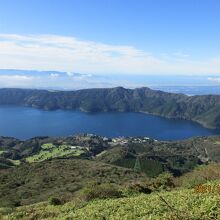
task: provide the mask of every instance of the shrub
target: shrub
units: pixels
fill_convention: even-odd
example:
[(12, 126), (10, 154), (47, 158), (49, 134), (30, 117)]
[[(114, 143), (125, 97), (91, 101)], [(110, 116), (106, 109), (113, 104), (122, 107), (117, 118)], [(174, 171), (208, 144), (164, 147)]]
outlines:
[(0, 210), (0, 218), (1, 220), (1, 215), (7, 215), (13, 212), (13, 208), (5, 207), (1, 207)]
[(61, 200), (58, 198), (52, 197), (51, 196), (48, 200), (49, 205), (61, 205)]
[(122, 193), (121, 191), (116, 185), (110, 184), (104, 183), (106, 184), (99, 184), (101, 185), (95, 184), (93, 184), (85, 188), (81, 191), (81, 196), (83, 200), (89, 201), (95, 199), (101, 199), (114, 198), (118, 198), (122, 197)]
[(153, 189), (158, 190), (169, 190), (174, 187), (174, 178), (172, 174), (168, 172), (165, 172), (161, 174), (157, 177), (152, 180), (152, 185)]
[(193, 188), (194, 186), (203, 184), (209, 181), (212, 181), (220, 179), (220, 164), (218, 163), (211, 163), (208, 165), (203, 165), (199, 166), (192, 171), (187, 173), (180, 177), (175, 179), (175, 184), (176, 186), (180, 186), (188, 188)]
[(17, 201), (12, 201), (12, 205), (13, 207), (17, 207), (21, 206), (21, 201), (19, 200), (15, 200)]
[(141, 193), (150, 194), (152, 191), (148, 185), (143, 183), (135, 182), (133, 183), (132, 183), (125, 187), (125, 189), (123, 191), (123, 195), (125, 195), (127, 197), (131, 196), (135, 196)]

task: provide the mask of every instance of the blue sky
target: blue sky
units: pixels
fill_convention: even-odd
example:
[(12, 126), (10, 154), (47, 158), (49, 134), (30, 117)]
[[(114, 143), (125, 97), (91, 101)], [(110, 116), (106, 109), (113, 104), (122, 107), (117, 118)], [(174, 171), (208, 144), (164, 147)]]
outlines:
[(0, 0), (0, 69), (9, 69), (50, 70), (110, 75), (115, 74), (137, 74), (141, 75), (158, 74), (192, 75), (211, 74), (220, 74), (220, 0), (214, 0), (90, 0)]
[(49, 34), (69, 36), (73, 36), (81, 39), (101, 42), (111, 44), (128, 45), (132, 45), (136, 47), (158, 53), (169, 52), (174, 52), (178, 50), (187, 51), (193, 50), (195, 55), (202, 56), (199, 52), (205, 51), (210, 55), (217, 55), (220, 48), (219, 40), (220, 36), (220, 2), (217, 0), (118, 0), (39, 0), (35, 1), (25, 0), (0, 0), (0, 12), (1, 16), (0, 29), (2, 33), (21, 34)]

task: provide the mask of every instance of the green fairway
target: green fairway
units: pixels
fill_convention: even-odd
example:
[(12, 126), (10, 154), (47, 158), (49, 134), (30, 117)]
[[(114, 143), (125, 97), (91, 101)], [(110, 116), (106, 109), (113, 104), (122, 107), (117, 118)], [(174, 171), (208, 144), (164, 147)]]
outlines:
[(30, 163), (35, 162), (40, 162), (42, 161), (60, 157), (64, 158), (77, 157), (84, 153), (86, 151), (78, 146), (63, 145), (57, 146), (52, 145), (54, 144), (48, 143), (41, 146), (42, 149), (41, 150), (39, 153), (32, 156), (30, 156), (26, 158), (26, 161)]

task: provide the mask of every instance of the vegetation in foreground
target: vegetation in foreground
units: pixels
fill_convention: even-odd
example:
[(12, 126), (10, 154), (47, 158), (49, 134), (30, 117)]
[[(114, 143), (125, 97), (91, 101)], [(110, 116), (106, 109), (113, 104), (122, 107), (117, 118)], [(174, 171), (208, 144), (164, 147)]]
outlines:
[(218, 194), (208, 193), (203, 194), (195, 193), (193, 189), (180, 189), (169, 192), (164, 191), (157, 193), (153, 193), (149, 195), (141, 194), (134, 196), (119, 198), (97, 199), (88, 202), (81, 200), (74, 200), (63, 205), (57, 205), (46, 203), (40, 203), (29, 206), (23, 206), (15, 209), (5, 208), (0, 209), (2, 219), (8, 219), (12, 220), (19, 219), (29, 220), (38, 219), (55, 219), (59, 220), (66, 219), (82, 219), (95, 220), (112, 219), (116, 220), (127, 219), (144, 219), (163, 220), (167, 219), (176, 220), (182, 219), (187, 220), (207, 220), (220, 219), (220, 207), (219, 196)]
[(21, 141), (11, 138), (0, 138), (0, 219), (24, 219), (28, 220), (49, 219), (136, 219), (193, 219), (198, 220), (220, 219), (219, 190), (199, 192), (194, 192), (197, 186), (203, 184), (215, 186), (220, 182), (219, 146), (220, 140), (219, 136), (195, 138), (183, 141), (171, 142), (161, 142), (146, 138), (136, 138), (108, 139), (92, 135), (80, 135), (71, 137), (61, 138), (38, 137), (25, 141)]
[(52, 196), (58, 197), (65, 201), (68, 201), (75, 196), (78, 191), (90, 184), (94, 182), (101, 183), (110, 183), (120, 185), (124, 185), (136, 180), (147, 182), (147, 178), (144, 174), (138, 173), (128, 169), (102, 163), (98, 163), (93, 161), (77, 159), (64, 159), (60, 160), (54, 160), (37, 163), (26, 164), (10, 169), (2, 170), (0, 177), (0, 207), (10, 207), (35, 203), (38, 202), (45, 201)]
[[(48, 197), (48, 201), (17, 207), (4, 207), (0, 208), (0, 217), (4, 220), (15, 220), (22, 219), (26, 220), (41, 219), (49, 220), (68, 219), (86, 219), (91, 220), (114, 219), (148, 219), (163, 220), (167, 219), (174, 220), (207, 220), (220, 219), (220, 210), (219, 189), (202, 191), (197, 191), (195, 187), (201, 184), (205, 184), (212, 186), (220, 184), (220, 164), (213, 163), (213, 164), (201, 166), (190, 172), (180, 177), (173, 178), (171, 174), (165, 173), (151, 180), (151, 184), (143, 184), (147, 182), (134, 182), (123, 186), (114, 184), (93, 182), (82, 189), (68, 202), (64, 201), (57, 193), (57, 197)], [(200, 175), (199, 180), (196, 180), (197, 175)]]

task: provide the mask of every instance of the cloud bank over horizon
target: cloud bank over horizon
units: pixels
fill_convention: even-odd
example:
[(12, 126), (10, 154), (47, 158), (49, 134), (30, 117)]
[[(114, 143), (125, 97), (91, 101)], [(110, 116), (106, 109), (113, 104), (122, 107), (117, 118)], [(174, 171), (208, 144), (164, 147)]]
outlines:
[(15, 70), (5, 69), (0, 69), (0, 88), (24, 88), (41, 89), (64, 90), (73, 90), (91, 88), (108, 88), (120, 86), (127, 88), (147, 87), (159, 89), (164, 89), (165, 87), (169, 87), (167, 91), (182, 92), (181, 90), (174, 90), (169, 88), (178, 87), (184, 87), (190, 89), (203, 86), (207, 87), (213, 86), (213, 88), (219, 87), (220, 83), (220, 75), (197, 75), (193, 76), (175, 75), (126, 75), (122, 74), (114, 75), (105, 75), (87, 74), (70, 72), (48, 71)]
[[(220, 74), (220, 56), (207, 58), (206, 60), (194, 59), (188, 54), (178, 51), (171, 54), (167, 54), (166, 51), (162, 54), (154, 54), (134, 47), (130, 45), (114, 45), (91, 41), (82, 40), (72, 37), (53, 35), (29, 35), (7, 34), (0, 34), (0, 69), (18, 69), (41, 70), (52, 70), (70, 72), (90, 73), (107, 75), (114, 74), (139, 74), (143, 75), (156, 74), (176, 74)], [(23, 80), (29, 80), (31, 79), (25, 78)]]

